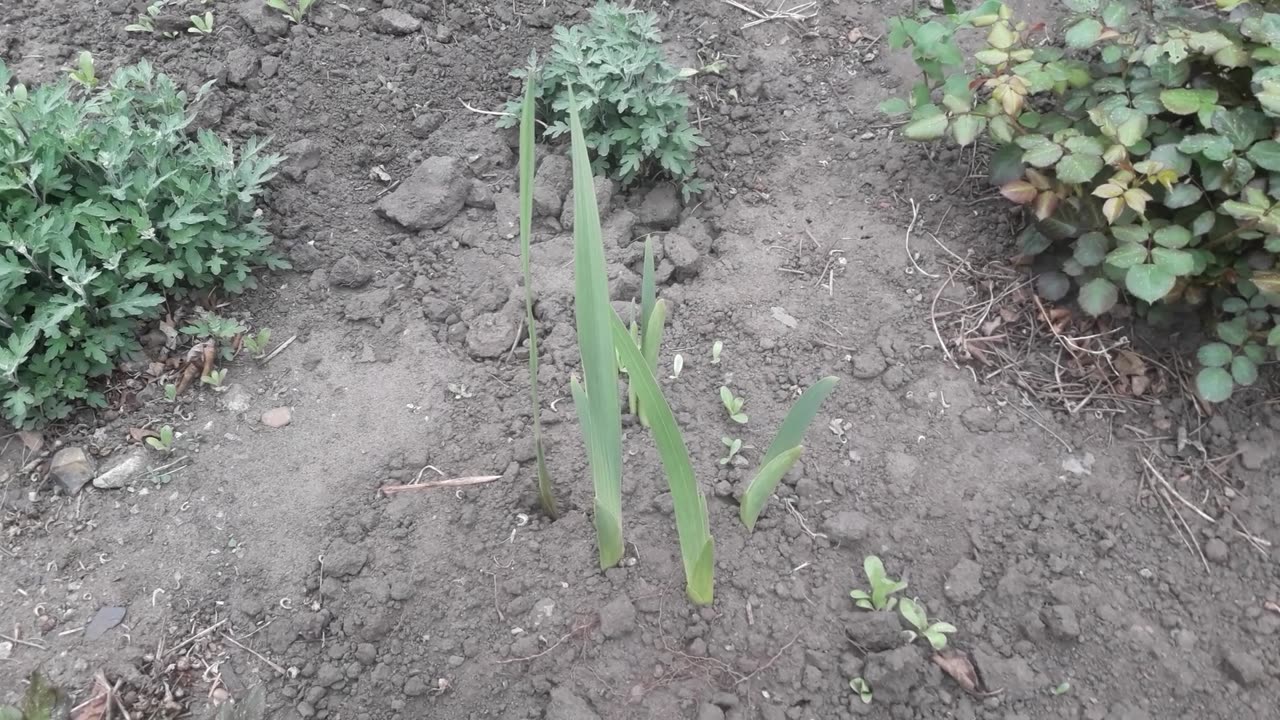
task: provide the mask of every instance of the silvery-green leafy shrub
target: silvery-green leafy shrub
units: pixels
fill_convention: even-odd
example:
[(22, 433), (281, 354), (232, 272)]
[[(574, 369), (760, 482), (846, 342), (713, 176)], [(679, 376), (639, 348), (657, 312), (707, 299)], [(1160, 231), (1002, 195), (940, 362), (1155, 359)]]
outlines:
[(280, 158), (262, 153), (260, 143), (250, 140), (238, 153), (209, 131), (190, 134), (187, 97), (146, 62), (118, 70), (110, 80), (90, 89), (65, 81), (32, 89), (12, 84), (7, 66), (0, 66), (0, 415), (22, 428), (67, 416), (78, 402), (101, 407), (106, 400), (90, 381), (111, 372), (118, 358), (136, 348), (139, 322), (157, 314), (166, 297), (196, 290), (237, 292), (254, 284), (250, 272), (259, 265), (283, 266), (268, 250), (270, 241), (254, 209), (254, 200)]
[[(1060, 47), (1044, 44), (1046, 26), (1016, 21), (1003, 1), (989, 0), (969, 12), (891, 19), (889, 39), (894, 48), (910, 48), (923, 76), (906, 99), (887, 100), (882, 110), (910, 117), (901, 134), (916, 141), (949, 137), (963, 147), (986, 137), (994, 146), (989, 175), (1005, 197), (1028, 208), (1034, 221), (1022, 235), (1023, 253), (1058, 258), (1062, 274), (1046, 286), (1075, 287), (1078, 306), (1091, 315), (1105, 314), (1127, 296), (1139, 310), (1156, 316), (1179, 304), (1201, 308), (1212, 323), (1216, 340), (1200, 348), (1197, 387), (1205, 401), (1224, 401), (1236, 386), (1252, 384), (1269, 348), (1280, 349), (1280, 268), (1280, 122), (1280, 15), (1273, 12), (1280, 3), (1242, 0), (1190, 3), (1167, 0), (1064, 0), (1070, 14)], [(985, 44), (966, 58), (954, 39), (961, 29), (985, 32)]]
[[(664, 174), (682, 183), (686, 195), (700, 191), (703, 183), (695, 178), (694, 155), (706, 142), (688, 120), (689, 100), (680, 86), (681, 73), (664, 59), (656, 15), (603, 2), (593, 9), (588, 23), (567, 28), (557, 25), (549, 58), (540, 65), (515, 70), (512, 75), (523, 78), (531, 71), (535, 73), (535, 95), (539, 118), (547, 124), (545, 135), (552, 138), (568, 135), (569, 87), (573, 88), (595, 173), (616, 178), (625, 185), (646, 176)], [(512, 127), (519, 121), (521, 99), (509, 101), (499, 126)]]

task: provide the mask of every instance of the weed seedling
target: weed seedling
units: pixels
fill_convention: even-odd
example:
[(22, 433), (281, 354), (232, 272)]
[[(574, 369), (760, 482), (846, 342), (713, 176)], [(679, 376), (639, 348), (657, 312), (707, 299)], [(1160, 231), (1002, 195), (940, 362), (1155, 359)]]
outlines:
[(177, 391), (177, 385), (173, 383), (167, 383), (164, 387), (164, 396), (166, 401), (171, 403), (176, 401)]
[(951, 624), (944, 622), (929, 622), (924, 605), (915, 600), (902, 598), (899, 604), (899, 610), (903, 618), (907, 620), (917, 630), (908, 632), (909, 642), (914, 642), (917, 637), (924, 637), (935, 651), (944, 649), (948, 644), (947, 635), (956, 632), (956, 628)]
[(146, 437), (145, 441), (149, 446), (158, 451), (167, 453), (172, 451), (175, 435), (173, 428), (168, 425), (159, 428), (158, 435)]
[(871, 688), (864, 678), (860, 677), (854, 677), (849, 683), (851, 689), (858, 693), (859, 697), (864, 704), (869, 704), (873, 701), (873, 696)]
[(128, 25), (124, 28), (127, 32), (148, 33), (154, 33), (154, 20), (160, 13), (168, 3), (168, 0), (158, 0), (149, 5), (142, 14), (137, 17), (134, 23)]
[(232, 319), (224, 318), (210, 311), (201, 310), (198, 318), (190, 324), (181, 329), (181, 333), (200, 339), (212, 339), (217, 341), (223, 361), (230, 361), (235, 357), (231, 342), (236, 336), (248, 331), (245, 327)]
[(243, 346), (250, 354), (253, 359), (260, 359), (264, 357), (271, 337), (271, 330), (268, 328), (264, 328), (256, 333), (249, 333), (243, 336)]
[(216, 390), (222, 390), (224, 381), (227, 374), (227, 368), (212, 370), (201, 378), (202, 383), (210, 386)]
[(741, 411), (745, 403), (745, 399), (741, 397), (735, 397), (728, 387), (722, 385), (719, 392), (722, 402), (732, 420), (740, 424), (746, 424), (749, 416)]
[(711, 362), (714, 365), (718, 365), (720, 362), (723, 345), (722, 341), (716, 340), (713, 344), (711, 354), (712, 355)]
[(908, 583), (890, 578), (886, 574), (882, 561), (877, 556), (871, 555), (864, 558), (864, 573), (871, 588), (870, 593), (862, 590), (853, 590), (850, 594), (855, 601), (857, 607), (870, 610), (892, 610), (899, 600), (892, 595), (907, 588)]
[(97, 85), (98, 81), (96, 76), (94, 62), (91, 54), (86, 51), (82, 51), (78, 57), (77, 68), (69, 73), (69, 77), (86, 88), (91, 89)]
[(1064, 681), (1051, 689), (1051, 694), (1056, 697), (1066, 694), (1071, 690), (1071, 686), (1070, 682)]
[(266, 0), (266, 5), (278, 11), (293, 23), (300, 24), (316, 0), (297, 0), (296, 4), (292, 4), (287, 0)]
[(193, 34), (210, 35), (214, 29), (214, 17), (212, 11), (207, 11), (203, 16), (199, 15), (194, 15), (190, 16), (191, 25), (188, 29), (188, 32)]
[(724, 465), (730, 465), (738, 455), (743, 445), (742, 440), (737, 438), (731, 438), (724, 436), (721, 441), (727, 448), (727, 455), (719, 460), (719, 464)]

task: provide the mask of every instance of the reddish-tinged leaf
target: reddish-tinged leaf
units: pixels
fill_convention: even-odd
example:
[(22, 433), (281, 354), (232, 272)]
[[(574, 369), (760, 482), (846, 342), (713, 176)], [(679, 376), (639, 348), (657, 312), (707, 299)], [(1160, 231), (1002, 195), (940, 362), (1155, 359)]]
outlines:
[(986, 687), (979, 672), (968, 654), (952, 647), (932, 655), (931, 661), (957, 682), (968, 693), (982, 697), (986, 697), (1001, 694), (1003, 690), (990, 691)]
[(104, 720), (108, 716), (113, 689), (106, 679), (103, 673), (100, 671), (95, 675), (91, 698), (79, 707), (80, 708), (74, 717), (77, 720)]
[(1052, 216), (1058, 207), (1060, 200), (1058, 196), (1049, 192), (1045, 192), (1039, 194), (1034, 203), (1034, 213), (1039, 220), (1045, 220)]
[(1005, 198), (1014, 203), (1023, 205), (1028, 204), (1036, 200), (1038, 193), (1034, 185), (1024, 180), (1017, 180), (1001, 186), (1000, 191)]

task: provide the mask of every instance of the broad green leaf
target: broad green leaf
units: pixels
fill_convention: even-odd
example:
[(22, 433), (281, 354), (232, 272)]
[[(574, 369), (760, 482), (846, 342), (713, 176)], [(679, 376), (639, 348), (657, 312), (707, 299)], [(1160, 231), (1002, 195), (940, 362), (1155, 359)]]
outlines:
[(1153, 236), (1154, 241), (1158, 244), (1166, 248), (1182, 248), (1189, 244), (1192, 238), (1190, 231), (1181, 226), (1175, 225), (1169, 225), (1156, 230)]
[(1157, 247), (1151, 250), (1152, 261), (1157, 266), (1176, 277), (1186, 276), (1193, 272), (1195, 265), (1193, 257), (1190, 253), (1182, 250), (1165, 247)]
[(1254, 384), (1258, 377), (1258, 369), (1254, 362), (1246, 356), (1237, 356), (1232, 359), (1230, 367), (1231, 375), (1233, 380), (1236, 385), (1247, 386)]
[(894, 97), (896, 98), (890, 98), (882, 102), (879, 106), (879, 110), (884, 114), (891, 116), (902, 115), (910, 112), (910, 107), (906, 100)]
[(1197, 360), (1199, 364), (1205, 367), (1223, 367), (1229, 364), (1233, 356), (1233, 352), (1229, 345), (1218, 342), (1202, 345), (1197, 352)]
[(1223, 402), (1230, 398), (1234, 385), (1233, 377), (1227, 370), (1220, 367), (1211, 367), (1200, 370), (1196, 377), (1196, 387), (1201, 397), (1207, 402), (1216, 403)]
[(1115, 249), (1110, 251), (1106, 257), (1107, 264), (1123, 269), (1128, 269), (1143, 263), (1148, 259), (1148, 250), (1142, 243), (1120, 243)]
[(1068, 294), (1072, 283), (1069, 278), (1064, 272), (1054, 271), (1048, 271), (1039, 275), (1036, 279), (1036, 288), (1038, 293), (1047, 300), (1055, 302), (1060, 300)]
[(1243, 151), (1247, 149), (1256, 141), (1266, 136), (1267, 129), (1269, 124), (1266, 118), (1261, 113), (1243, 107), (1231, 109), (1220, 108), (1214, 113), (1212, 123), (1213, 129), (1227, 139), (1237, 151)]
[(1238, 320), (1224, 321), (1217, 324), (1215, 331), (1219, 338), (1230, 345), (1238, 347), (1244, 345), (1248, 338), (1248, 330), (1243, 318)]
[(1062, 182), (1077, 185), (1085, 184), (1092, 180), (1103, 167), (1103, 159), (1099, 156), (1076, 153), (1072, 153), (1060, 159), (1055, 167), (1057, 178)]
[(1195, 89), (1176, 88), (1160, 91), (1160, 100), (1166, 109), (1178, 115), (1192, 115), (1198, 113), (1203, 107), (1216, 105), (1218, 98), (1218, 91), (1211, 89)]
[(1149, 263), (1143, 263), (1129, 267), (1125, 277), (1126, 289), (1133, 295), (1149, 303), (1154, 303), (1165, 297), (1173, 288), (1176, 282), (1176, 277), (1163, 267)]
[(1090, 47), (1099, 40), (1103, 29), (1102, 25), (1097, 19), (1087, 18), (1078, 22), (1068, 29), (1064, 37), (1066, 43), (1070, 48), (1083, 49)]
[(1034, 256), (1040, 254), (1049, 248), (1052, 243), (1051, 239), (1046, 236), (1032, 225), (1028, 225), (1019, 236), (1021, 251), (1023, 255)]
[(1280, 141), (1268, 140), (1253, 145), (1246, 154), (1251, 161), (1258, 166), (1271, 171), (1280, 171)]
[(1063, 0), (1064, 5), (1073, 12), (1083, 14), (1089, 14), (1097, 12), (1100, 7), (1100, 0)]
[[(641, 405), (647, 408), (654, 442), (658, 450), (674, 504), (677, 529), (690, 599), (696, 604), (705, 605), (712, 603), (711, 537), (708, 524), (706, 499), (698, 486), (683, 436), (658, 383), (627, 328), (615, 311), (610, 307), (612, 341), (623, 363), (630, 370), (630, 381), (636, 384)], [(615, 408), (618, 404), (616, 392), (611, 394), (610, 401)]]
[(822, 404), (832, 391), (838, 382), (838, 378), (829, 376), (821, 379), (805, 390), (794, 403), (766, 451), (761, 464), (766, 464), (783, 452), (793, 447), (803, 444), (804, 435), (816, 416)]
[(935, 140), (942, 137), (946, 132), (948, 125), (948, 120), (946, 116), (940, 113), (919, 118), (910, 122), (901, 129), (902, 135), (909, 139), (919, 141)]
[(1072, 257), (1084, 267), (1091, 267), (1101, 264), (1105, 259), (1110, 246), (1110, 241), (1105, 235), (1099, 232), (1090, 232), (1080, 237), (1075, 243)]
[(1022, 162), (1023, 151), (1019, 146), (1012, 144), (1003, 144), (991, 154), (988, 172), (990, 182), (997, 186), (1001, 186), (1024, 177), (1025, 167)]
[(1101, 157), (1106, 149), (1101, 139), (1096, 137), (1076, 135), (1065, 140), (1064, 145), (1072, 153), (1097, 156)]
[[(658, 357), (667, 315), (665, 300), (657, 300), (643, 325), (641, 345), (642, 354), (651, 371), (656, 375), (658, 367)], [(646, 407), (643, 401), (637, 396), (638, 414), (642, 426), (649, 427), (650, 422)]]
[(1231, 141), (1227, 138), (1220, 135), (1204, 133), (1188, 136), (1179, 143), (1177, 147), (1182, 152), (1190, 154), (1203, 154), (1207, 159), (1219, 162), (1223, 161), (1230, 156), (1232, 149)]
[(1116, 124), (1116, 139), (1123, 145), (1136, 151), (1139, 145), (1144, 139), (1149, 123), (1147, 115), (1136, 110), (1132, 110), (1124, 114), (1124, 119)]
[[(582, 424), (595, 491), (595, 521), (601, 569), (615, 566), (624, 555), (621, 510), (621, 415), (617, 394), (618, 368), (609, 318), (615, 315), (610, 302), (601, 228), (589, 155), (573, 92), (569, 90), (569, 103), (575, 220), (574, 239), (575, 320), (582, 367), (586, 385), (582, 394), (589, 421)], [(642, 362), (628, 362), (633, 374)]]
[(962, 147), (974, 143), (979, 133), (986, 127), (987, 119), (973, 114), (962, 114), (953, 119), (951, 123), (951, 132), (956, 143)]
[(1025, 151), (1022, 157), (1022, 161), (1037, 168), (1045, 168), (1054, 165), (1063, 155), (1062, 147), (1042, 136), (1031, 135), (1019, 138), (1018, 143)]
[(1164, 197), (1163, 204), (1170, 209), (1179, 209), (1191, 206), (1200, 200), (1203, 194), (1199, 188), (1189, 182), (1173, 186), (1171, 190), (1167, 191)]
[(756, 475), (751, 479), (741, 501), (740, 512), (740, 519), (750, 532), (752, 531), (760, 513), (780, 481), (799, 458), (803, 450), (803, 446), (795, 446), (766, 461)]
[(1120, 243), (1145, 243), (1150, 236), (1147, 226), (1136, 224), (1129, 224), (1127, 225), (1113, 225), (1110, 230), (1114, 238)]
[(1103, 278), (1096, 278), (1082, 285), (1078, 294), (1078, 301), (1082, 309), (1087, 313), (1093, 316), (1099, 316), (1111, 310), (1116, 304), (1118, 300), (1118, 289), (1112, 282)]

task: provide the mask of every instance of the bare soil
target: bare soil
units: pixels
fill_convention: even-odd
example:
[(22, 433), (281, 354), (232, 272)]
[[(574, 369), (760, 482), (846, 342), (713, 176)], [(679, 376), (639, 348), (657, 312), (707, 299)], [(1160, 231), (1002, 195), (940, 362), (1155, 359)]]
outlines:
[[(683, 355), (684, 372), (665, 382), (710, 500), (717, 580), (715, 605), (698, 610), (685, 601), (669, 497), (647, 432), (626, 427), (623, 503), (629, 554), (623, 567), (598, 571), (590, 519), (591, 487), (566, 382), (574, 368), (570, 236), (556, 216), (539, 218), (535, 253), (549, 456), (564, 516), (553, 523), (536, 513), (519, 294), (512, 139), (483, 115), (517, 90), (507, 72), (550, 41), (550, 27), (584, 20), (588, 0), (318, 3), (305, 26), (291, 27), (250, 0), (166, 9), (176, 28), (198, 7), (216, 13), (213, 37), (126, 34), (143, 1), (7, 0), (0, 21), (0, 54), (25, 83), (52, 80), (84, 48), (104, 69), (146, 58), (190, 88), (218, 80), (198, 122), (236, 139), (268, 134), (293, 156), (266, 201), (272, 229), (295, 266), (226, 310), (294, 341), (267, 364), (242, 359), (230, 366), (228, 391), (196, 390), (172, 407), (144, 388), (141, 408), (84, 416), (54, 443), (86, 448), (103, 466), (130, 450), (129, 427), (170, 422), (180, 431), (168, 470), (136, 477), (123, 488), (63, 496), (14, 436), (0, 441), (4, 533), (0, 543), (0, 701), (14, 702), (37, 667), (81, 704), (98, 669), (117, 682), (132, 718), (211, 717), (213, 704), (265, 685), (268, 718), (818, 719), (851, 717), (1139, 720), (1276, 717), (1280, 703), (1280, 574), (1277, 565), (1280, 412), (1255, 397), (1208, 421), (1176, 395), (1065, 410), (1036, 404), (985, 366), (949, 363), (938, 308), (964, 308), (1000, 292), (977, 271), (978, 258), (1011, 256), (1018, 219), (989, 198), (976, 155), (902, 143), (874, 108), (911, 76), (882, 40), (884, 20), (909, 2), (822, 1), (813, 20), (742, 26), (753, 18), (721, 1), (656, 3), (673, 61), (696, 68), (724, 58), (726, 71), (691, 81), (698, 123), (710, 141), (699, 162), (711, 191), (683, 209), (659, 186), (618, 190), (605, 212), (615, 299), (635, 293), (641, 237), (653, 233), (665, 260), (662, 294), (675, 308), (661, 363)], [(738, 523), (736, 501), (750, 469), (720, 463), (723, 436), (742, 437), (753, 466), (798, 389), (828, 374), (842, 379), (808, 438), (805, 455), (751, 534)], [(980, 672), (979, 693), (965, 692), (919, 644), (904, 644), (896, 617), (857, 610), (849, 597), (867, 554), (877, 554), (934, 616), (958, 626), (952, 641)], [(376, 213), (377, 204), (428, 158), (453, 158), (470, 182), (468, 206), (437, 229), (410, 231)], [(440, 477), (501, 475), (480, 486), (379, 495), (379, 487)], [(721, 384), (747, 399), (748, 425), (731, 424), (716, 398)], [(119, 626), (85, 627), (104, 607), (126, 609)], [(386, 7), (417, 21), (402, 35), (379, 16)], [(287, 426), (264, 425), (264, 411), (290, 408)], [(869, 705), (848, 688), (857, 675), (873, 687)]]

